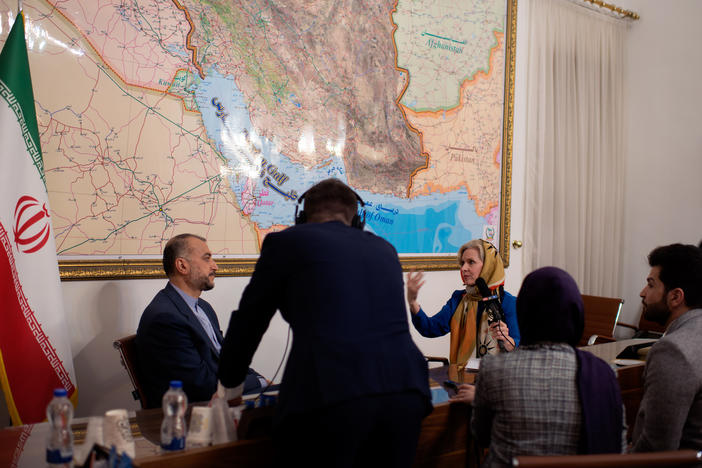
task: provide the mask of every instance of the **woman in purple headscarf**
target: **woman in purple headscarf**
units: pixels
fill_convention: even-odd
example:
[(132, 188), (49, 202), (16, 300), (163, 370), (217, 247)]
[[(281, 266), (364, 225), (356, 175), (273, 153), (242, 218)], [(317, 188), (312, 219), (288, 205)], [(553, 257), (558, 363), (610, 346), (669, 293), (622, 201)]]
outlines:
[(622, 451), (623, 417), (621, 397), (616, 376), (608, 364), (591, 354), (575, 348), (583, 332), (584, 319), (582, 298), (574, 279), (566, 272), (552, 266), (533, 271), (525, 278), (517, 299), (517, 315), (522, 344), (512, 353), (484, 357), (476, 382), (472, 426), (472, 430), (480, 445), (489, 447), (489, 453), (484, 466), (511, 466), (512, 458), (521, 455), (616, 453)]

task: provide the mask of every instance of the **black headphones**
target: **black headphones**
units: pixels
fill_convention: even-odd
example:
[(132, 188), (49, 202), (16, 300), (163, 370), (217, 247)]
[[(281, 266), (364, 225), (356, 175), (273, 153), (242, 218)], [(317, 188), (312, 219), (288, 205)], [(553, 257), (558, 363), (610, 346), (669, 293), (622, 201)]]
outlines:
[[(351, 222), (351, 226), (363, 230), (364, 230), (366, 213), (365, 208), (365, 203), (355, 191), (351, 190), (360, 205), (362, 212), (362, 216), (357, 213), (354, 215)], [(303, 201), (309, 190), (303, 193), (298, 199), (295, 211), (295, 225), (307, 223), (307, 216), (304, 210), (304, 208), (300, 210)]]

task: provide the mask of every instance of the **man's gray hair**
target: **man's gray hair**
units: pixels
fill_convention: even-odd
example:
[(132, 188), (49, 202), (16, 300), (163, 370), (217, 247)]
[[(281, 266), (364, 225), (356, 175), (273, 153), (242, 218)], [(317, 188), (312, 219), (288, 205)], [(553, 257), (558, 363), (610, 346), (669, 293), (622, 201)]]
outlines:
[(169, 279), (175, 272), (175, 260), (180, 257), (185, 258), (189, 253), (188, 238), (195, 238), (205, 242), (205, 238), (194, 234), (184, 233), (171, 238), (167, 243), (164, 249), (163, 258), (163, 265), (164, 271)]

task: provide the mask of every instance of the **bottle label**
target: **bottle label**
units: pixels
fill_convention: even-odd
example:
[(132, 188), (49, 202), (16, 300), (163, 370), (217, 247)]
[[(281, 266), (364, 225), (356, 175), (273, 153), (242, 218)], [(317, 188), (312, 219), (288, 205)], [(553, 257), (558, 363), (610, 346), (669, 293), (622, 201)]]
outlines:
[(46, 459), (47, 463), (54, 464), (63, 464), (71, 462), (73, 460), (73, 456), (72, 452), (63, 452), (58, 449), (50, 450), (52, 449), (46, 449)]
[(182, 450), (185, 448), (185, 437), (175, 437), (170, 440), (170, 443), (166, 444), (162, 442), (161, 445), (162, 449), (169, 451)]

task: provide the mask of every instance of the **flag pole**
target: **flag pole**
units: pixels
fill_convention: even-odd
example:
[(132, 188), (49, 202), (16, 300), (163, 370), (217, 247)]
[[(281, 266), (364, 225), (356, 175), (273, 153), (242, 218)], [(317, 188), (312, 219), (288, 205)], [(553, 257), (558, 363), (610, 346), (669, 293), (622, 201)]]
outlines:
[(22, 0), (18, 0), (18, 13), (22, 12)]

